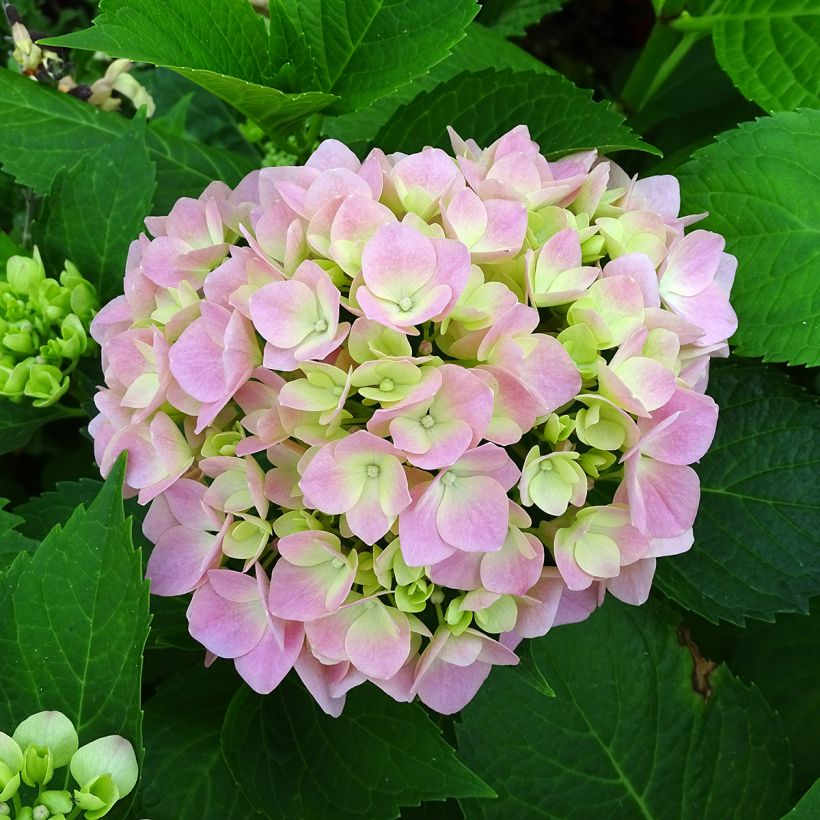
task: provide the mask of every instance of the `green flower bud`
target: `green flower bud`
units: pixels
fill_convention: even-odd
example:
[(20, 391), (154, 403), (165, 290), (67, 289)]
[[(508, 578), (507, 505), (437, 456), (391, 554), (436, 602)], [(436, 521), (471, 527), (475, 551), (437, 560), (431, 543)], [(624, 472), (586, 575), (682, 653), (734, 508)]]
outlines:
[(27, 321), (23, 321), (9, 326), (2, 339), (2, 345), (9, 351), (25, 356), (33, 355), (38, 351), (40, 344), (40, 340), (31, 322)]
[(278, 538), (282, 538), (288, 535), (309, 530), (319, 530), (323, 529), (322, 523), (313, 515), (307, 511), (299, 510), (294, 510), (283, 514), (273, 521), (273, 530)]
[(466, 611), (461, 608), (464, 598), (462, 595), (450, 601), (445, 614), (445, 621), (452, 633), (457, 636), (461, 634), (470, 626), (473, 616), (472, 612)]
[(578, 464), (591, 478), (596, 479), (600, 477), (600, 473), (606, 470), (615, 463), (616, 457), (614, 453), (593, 449), (579, 456)]
[(53, 404), (69, 389), (69, 379), (56, 366), (44, 364), (33, 364), (29, 372), (29, 378), (24, 392), (26, 396), (35, 399), (33, 403), (35, 407), (44, 407)]
[(11, 367), (5, 366), (0, 366), (0, 395), (15, 399), (23, 396), (29, 376), (29, 371), (33, 363), (33, 359), (29, 359)]
[(63, 319), (60, 326), (61, 344), (61, 354), (65, 359), (75, 360), (85, 352), (89, 345), (89, 341), (88, 336), (82, 322), (78, 316), (74, 314), (70, 314)]
[(560, 332), (557, 338), (573, 360), (584, 380), (588, 381), (597, 377), (598, 363), (604, 360), (598, 354), (598, 349), (595, 337), (587, 325), (581, 324), (576, 324)]
[(49, 782), (55, 769), (67, 765), (78, 748), (78, 739), (76, 731), (70, 720), (59, 711), (44, 711), (31, 716), (22, 722), (14, 732), (13, 739), (24, 752), (24, 760), (21, 774), (24, 782), (29, 786), (44, 785)]
[(98, 739), (80, 748), (72, 757), (70, 763), (70, 771), (75, 780), (81, 787), (74, 792), (74, 800), (85, 812), (86, 820), (96, 820), (106, 814), (118, 800), (126, 796), (135, 787), (138, 777), (138, 766), (133, 748), (127, 740), (119, 736), (112, 735)]
[(269, 522), (254, 516), (243, 514), (239, 516), (242, 520), (235, 521), (229, 528), (224, 537), (222, 545), (222, 550), (225, 555), (251, 563), (258, 557), (271, 538), (272, 529)]
[(18, 811), (16, 815), (17, 820), (33, 820), (33, 810), (31, 807), (25, 806)]
[(95, 820), (106, 815), (120, 798), (119, 791), (111, 776), (107, 774), (102, 774), (87, 783), (83, 788), (74, 791), (74, 798), (77, 804), (85, 813), (85, 817), (89, 820)]
[(544, 426), (543, 437), (553, 445), (568, 438), (574, 429), (575, 423), (573, 419), (567, 415), (559, 416), (553, 412), (548, 418)]
[(499, 634), (513, 629), (517, 619), (517, 606), (512, 596), (508, 595), (501, 595), (494, 603), (473, 613), (478, 626), (485, 631), (492, 634)]
[(9, 816), (11, 812), (11, 810), (8, 804), (3, 801), (0, 805), (0, 817)]
[(203, 457), (231, 456), (235, 456), (236, 445), (242, 440), (243, 436), (241, 430), (228, 430), (230, 431), (214, 432), (208, 436), (202, 446), (201, 451)]
[(20, 774), (23, 764), (23, 753), (16, 741), (4, 733), (0, 732), (0, 801), (5, 801), (12, 798), (18, 791), (20, 784)]
[(32, 820), (48, 820), (51, 813), (47, 807), (43, 805), (38, 805), (33, 808), (32, 813)]
[(37, 799), (37, 803), (48, 810), (51, 813), (56, 815), (70, 812), (74, 805), (69, 791), (63, 790), (47, 790), (40, 793)]
[(423, 579), (418, 580), (405, 586), (398, 586), (394, 591), (396, 607), (400, 610), (405, 612), (414, 613), (423, 611), (426, 607), (427, 600), (429, 599), (435, 587), (432, 583)]
[(23, 256), (13, 256), (8, 259), (6, 273), (6, 279), (13, 292), (22, 295), (31, 294), (40, 283), (44, 281), (46, 277), (39, 251), (36, 247), (31, 258)]

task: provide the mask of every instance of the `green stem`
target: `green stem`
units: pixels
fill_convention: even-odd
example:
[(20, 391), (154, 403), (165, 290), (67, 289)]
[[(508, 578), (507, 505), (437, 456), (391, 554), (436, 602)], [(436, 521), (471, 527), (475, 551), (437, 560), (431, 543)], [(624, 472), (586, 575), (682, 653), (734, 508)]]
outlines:
[(669, 22), (669, 26), (677, 31), (690, 33), (697, 33), (701, 34), (710, 32), (721, 15), (706, 14), (699, 16), (693, 16), (684, 10), (680, 16)]
[(66, 820), (72, 820), (78, 816), (81, 810), (80, 806), (76, 805), (75, 806), (66, 818)]
[(13, 804), (15, 811), (15, 816), (19, 815), (22, 809), (22, 802), (19, 793), (15, 793), (12, 798)]

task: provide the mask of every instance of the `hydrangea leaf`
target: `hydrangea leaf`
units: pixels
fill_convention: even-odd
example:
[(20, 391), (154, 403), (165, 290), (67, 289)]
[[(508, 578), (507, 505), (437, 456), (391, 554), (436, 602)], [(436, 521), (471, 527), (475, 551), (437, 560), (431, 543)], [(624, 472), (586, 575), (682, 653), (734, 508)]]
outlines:
[(45, 709), (61, 710), (73, 720), (82, 739), (121, 733), (140, 751), (142, 714), (140, 708), (142, 651), (148, 632), (148, 584), (143, 580), (140, 554), (131, 547), (130, 521), (124, 517), (121, 493), (125, 459), (121, 459), (88, 509), (79, 506), (63, 528), (54, 527), (32, 556), (20, 555), (6, 574), (0, 608), (0, 666), (3, 670), (3, 697), (0, 703), (0, 725), (13, 726), (28, 714)]
[(474, 22), (466, 28), (466, 36), (455, 45), (450, 56), (432, 68), (429, 72), (402, 86), (394, 93), (376, 100), (368, 106), (354, 112), (326, 119), (323, 128), (325, 135), (341, 140), (364, 154), (368, 145), (373, 143), (379, 130), (390, 120), (398, 109), (424, 91), (428, 91), (465, 71), (480, 71), (488, 68), (501, 69), (510, 68), (523, 71), (531, 70), (547, 73), (553, 73), (550, 68), (494, 30)]
[(536, 23), (548, 15), (559, 10), (567, 0), (484, 0), (479, 18), (480, 22), (494, 29), (505, 36), (518, 37), (524, 36), (527, 27)]
[(695, 543), (690, 552), (658, 561), (657, 582), (662, 591), (681, 605), (713, 621), (723, 619), (742, 625), (747, 617), (771, 621), (777, 612), (807, 611), (809, 597), (820, 593), (820, 552), (817, 548), (817, 533), (820, 529), (820, 502), (817, 495), (820, 478), (820, 405), (781, 374), (760, 365), (731, 364), (713, 367), (709, 391), (721, 408), (715, 441), (697, 469), (701, 479), (702, 495), (698, 518), (695, 525)]
[(739, 317), (739, 328), (732, 340), (739, 355), (761, 356), (768, 360), (811, 365), (820, 364), (820, 279), (817, 275), (817, 261), (820, 255), (820, 199), (806, 194), (807, 181), (820, 178), (820, 111), (805, 110), (761, 119), (720, 135), (715, 143), (699, 151), (679, 172), (686, 213), (709, 211), (711, 216), (700, 226), (722, 233), (727, 239), (727, 249), (738, 257), (739, 268), (731, 299)]
[(752, 623), (740, 634), (740, 642), (731, 663), (733, 671), (746, 681), (758, 686), (767, 700), (779, 713), (791, 744), (794, 769), (794, 793), (796, 798), (809, 787), (817, 776), (820, 757), (820, 693), (816, 665), (813, 661), (820, 657), (820, 600), (816, 599), (810, 615), (779, 615), (775, 624)]
[(87, 508), (98, 494), (102, 486), (102, 481), (86, 478), (82, 478), (76, 481), (62, 481), (57, 483), (55, 489), (33, 497), (15, 508), (14, 514), (23, 518), (17, 528), (27, 536), (39, 540), (44, 539), (55, 525), (67, 522), (76, 507), (82, 504)]
[(820, 73), (820, 4), (815, 0), (725, 0), (714, 15), (706, 15), (704, 22), (710, 23), (718, 60), (744, 95), (769, 111), (792, 110), (801, 106), (816, 107), (820, 104), (820, 89), (816, 80)]
[(20, 526), (25, 524), (24, 519), (17, 514), (4, 509), (8, 501), (0, 497), (0, 569), (13, 560), (16, 555), (22, 552), (32, 552), (38, 547), (38, 542), (28, 537), (20, 530)]
[(196, 4), (185, 0), (103, 0), (100, 5), (100, 14), (89, 29), (45, 40), (49, 44), (94, 51), (102, 51), (110, 55), (171, 68), (228, 102), (239, 111), (254, 120), (265, 130), (273, 131), (300, 120), (324, 107), (334, 99), (331, 95), (320, 93), (288, 94), (267, 84), (271, 79), (272, 71), (265, 23), (246, 0), (200, 0)]
[(37, 430), (42, 426), (50, 422), (75, 415), (74, 411), (56, 404), (46, 407), (33, 409), (30, 404), (16, 404), (6, 400), (0, 399), (0, 455), (17, 449), (26, 445)]
[[(46, 195), (59, 171), (76, 163), (78, 157), (106, 147), (128, 130), (128, 121), (119, 114), (102, 111), (68, 95), (59, 93), (12, 71), (0, 69), (0, 112), (4, 126), (0, 131), (0, 163), (5, 171), (15, 177), (17, 182)], [(165, 133), (149, 126), (146, 133), (146, 142), (151, 158), (157, 165), (157, 190), (153, 203), (158, 212), (166, 212), (180, 196), (196, 196), (215, 178), (233, 186), (256, 165), (247, 157), (219, 148), (211, 147)]]
[(487, 69), (476, 73), (464, 72), (422, 94), (398, 110), (380, 132), (375, 142), (387, 152), (419, 150), (426, 145), (450, 147), (446, 126), (451, 125), (460, 135), (468, 134), (481, 145), (486, 145), (520, 123), (528, 124), (532, 136), (549, 157), (583, 149), (599, 148), (602, 152), (627, 149), (633, 149), (656, 153), (656, 149), (646, 144), (624, 124), (623, 117), (608, 103), (594, 102), (589, 91), (578, 88), (560, 75), (537, 72)]
[[(495, 793), (456, 757), (436, 726), (419, 706), (397, 703), (370, 685), (352, 690), (340, 718), (327, 717), (300, 686), (287, 679), (270, 695), (259, 697), (244, 688), (237, 693), (227, 713), (222, 736), (223, 749), (228, 765), (255, 807), (273, 820), (283, 817), (365, 818), (372, 820), (397, 817), (399, 807), (419, 805), (423, 800), (441, 800), (447, 797), (492, 797)], [(355, 759), (349, 759), (350, 751), (355, 749)]]
[(239, 130), (235, 115), (227, 104), (205, 89), (172, 70), (161, 68), (142, 68), (131, 72), (152, 95), (156, 108), (152, 123), (154, 127), (173, 131), (169, 126), (169, 119), (181, 110), (180, 134), (204, 144), (215, 145), (243, 154), (258, 162), (259, 156)]
[(315, 89), (337, 95), (339, 99), (328, 109), (328, 113), (341, 113), (355, 110), (397, 89), (444, 59), (463, 36), (466, 27), (479, 10), (474, 0), (331, 0), (302, 0), (298, 3), (275, 0), (271, 5), (271, 28), (275, 51), (287, 45), (291, 79), (303, 89), (309, 81)]
[(800, 800), (796, 806), (782, 819), (784, 820), (815, 820), (820, 814), (820, 780), (817, 780), (804, 796)]
[(136, 798), (139, 817), (150, 817), (154, 820), (200, 820), (205, 816), (218, 817), (222, 820), (246, 820), (261, 816), (252, 806), (232, 776), (222, 755), (220, 740), (223, 718), (231, 698), (241, 684), (227, 664), (206, 670), (198, 663), (196, 668), (181, 671), (159, 686), (156, 693), (145, 703), (144, 735), (146, 751), (142, 772), (143, 785)]
[(707, 699), (692, 687), (693, 656), (678, 643), (676, 618), (660, 607), (632, 608), (611, 599), (585, 623), (559, 628), (533, 643), (533, 656), (557, 694), (552, 699), (536, 691), (515, 668), (495, 669), (456, 726), (461, 756), (500, 793), (497, 801), (463, 801), (467, 818), (551, 817), (571, 820), (595, 816), (634, 818), (675, 817), (681, 820), (722, 820), (728, 816), (769, 820), (786, 807), (790, 780), (788, 744), (776, 715), (771, 712), (757, 689), (748, 688), (723, 667), (710, 674), (711, 695)]
[(122, 291), (123, 272), (130, 242), (140, 233), (145, 216), (149, 215), (156, 185), (155, 170), (145, 143), (145, 120), (139, 116), (130, 122), (127, 131), (107, 146), (82, 157), (78, 163), (58, 173), (46, 202), (45, 217), (37, 227), (36, 238), (46, 260), (56, 270), (61, 270), (65, 259), (70, 259), (95, 287), (103, 304)]

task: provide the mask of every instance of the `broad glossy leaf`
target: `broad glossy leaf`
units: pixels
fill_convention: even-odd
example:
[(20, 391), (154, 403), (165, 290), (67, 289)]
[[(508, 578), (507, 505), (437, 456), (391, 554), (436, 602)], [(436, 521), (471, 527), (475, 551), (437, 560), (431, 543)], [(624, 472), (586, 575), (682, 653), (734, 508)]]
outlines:
[(546, 16), (559, 10), (566, 0), (484, 0), (479, 18), (481, 23), (494, 29), (506, 36), (524, 37), (526, 28), (536, 23)]
[(801, 106), (816, 107), (820, 104), (820, 3), (816, 0), (724, 0), (714, 15), (706, 15), (710, 22), (718, 60), (744, 95), (769, 111), (792, 110)]
[(56, 270), (60, 270), (65, 259), (71, 260), (85, 277), (95, 286), (103, 304), (122, 292), (125, 263), (129, 245), (138, 235), (149, 213), (155, 188), (155, 165), (151, 160), (145, 141), (145, 121), (138, 115), (123, 135), (96, 152), (84, 155), (74, 166), (58, 173), (45, 204), (45, 217), (37, 227), (37, 240), (46, 259)]
[(20, 554), (0, 584), (0, 663), (3, 672), (3, 697), (0, 701), (0, 725), (12, 726), (31, 713), (45, 709), (60, 709), (74, 721), (82, 742), (108, 734), (121, 734), (131, 740), (138, 752), (141, 748), (140, 686), (143, 648), (148, 632), (148, 587), (143, 578), (139, 552), (132, 549), (129, 520), (124, 518), (121, 494), (124, 462), (122, 458), (89, 508), (78, 507), (64, 527), (53, 529), (31, 557)]
[(590, 92), (577, 87), (558, 74), (489, 69), (476, 73), (464, 72), (420, 95), (398, 110), (377, 136), (376, 143), (386, 151), (410, 151), (420, 149), (426, 145), (449, 146), (446, 125), (452, 125), (463, 138), (471, 137), (481, 145), (486, 145), (520, 123), (528, 125), (532, 136), (550, 157), (582, 149), (599, 148), (602, 152), (626, 149), (656, 152), (625, 125), (622, 116), (607, 103), (592, 101)]
[(747, 617), (771, 621), (776, 613), (807, 611), (809, 597), (820, 593), (820, 551), (817, 547), (817, 534), (820, 530), (820, 405), (780, 373), (760, 365), (738, 363), (713, 367), (708, 391), (721, 407), (715, 443), (696, 468), (701, 478), (702, 497), (695, 529), (695, 544), (688, 553), (659, 560), (656, 581), (661, 590), (683, 606), (713, 621), (721, 619), (742, 625)]
[(440, 730), (418, 705), (397, 703), (369, 684), (351, 691), (343, 714), (336, 719), (324, 715), (301, 686), (287, 679), (271, 694), (260, 698), (244, 688), (237, 693), (227, 713), (222, 736), (223, 749), (228, 765), (257, 810), (272, 820), (289, 817), (378, 820), (397, 817), (399, 807), (419, 805), (424, 800), (441, 800), (447, 797), (493, 797), (493, 791), (457, 758), (453, 749), (442, 739)]
[(497, 801), (461, 801), (468, 818), (548, 817), (563, 820), (586, 820), (593, 817), (693, 820), (724, 820), (728, 817), (770, 820), (785, 809), (789, 787), (788, 746), (777, 716), (772, 713), (757, 690), (745, 686), (723, 667), (712, 673), (708, 700), (692, 687), (693, 656), (678, 643), (676, 618), (656, 605), (634, 609), (611, 599), (585, 623), (558, 628), (533, 643), (533, 657), (557, 693), (554, 699), (536, 691), (514, 667), (495, 670), (456, 724), (460, 755), (500, 794)]
[(225, 100), (265, 129), (272, 131), (304, 118), (332, 102), (333, 97), (322, 93), (288, 94), (267, 85), (272, 75), (267, 34), (263, 20), (245, 0), (133, 0), (102, 0), (99, 14), (91, 28), (43, 41), (54, 45), (96, 51), (171, 68)]
[(820, 780), (817, 780), (805, 795), (801, 799), (798, 803), (782, 820), (815, 820), (820, 814)]
[(323, 125), (323, 134), (336, 138), (364, 153), (369, 144), (373, 143), (379, 131), (393, 116), (401, 106), (408, 103), (424, 91), (428, 91), (466, 71), (477, 72), (488, 68), (553, 73), (551, 69), (518, 46), (507, 40), (496, 31), (474, 22), (467, 27), (466, 36), (455, 45), (450, 56), (432, 68), (429, 72), (402, 86), (394, 93), (376, 100), (368, 106), (351, 113), (327, 118)]
[(820, 177), (820, 111), (807, 110), (763, 118), (720, 135), (715, 143), (701, 150), (679, 171), (686, 213), (709, 211), (709, 217), (701, 226), (721, 233), (727, 238), (727, 249), (738, 257), (739, 267), (731, 298), (739, 317), (739, 328), (732, 340), (741, 356), (761, 356), (768, 360), (811, 365), (820, 364), (820, 276), (816, 275), (820, 258), (820, 197), (813, 195)]
[(794, 769), (794, 791), (797, 796), (809, 787), (817, 777), (820, 758), (820, 683), (817, 672), (817, 660), (820, 656), (820, 600), (816, 599), (810, 615), (779, 615), (775, 624), (752, 624), (741, 633), (739, 646), (731, 663), (733, 671), (746, 681), (757, 685), (771, 706), (779, 712), (791, 744)]
[[(128, 120), (116, 113), (103, 111), (8, 70), (0, 69), (0, 114), (2, 121), (0, 132), (0, 165), (21, 184), (32, 188), (38, 193), (46, 195), (59, 171), (75, 164), (80, 156), (108, 146), (128, 130)], [(153, 203), (158, 212), (166, 212), (180, 196), (197, 196), (213, 179), (220, 179), (233, 186), (256, 165), (246, 157), (223, 149), (210, 147), (162, 132), (149, 126), (145, 137), (151, 158), (157, 165), (157, 190)]]
[(4, 509), (7, 503), (6, 499), (0, 498), (0, 569), (4, 568), (11, 563), (15, 556), (22, 552), (33, 552), (39, 545), (38, 541), (28, 538), (19, 528), (25, 523), (22, 517), (15, 513), (10, 512)]
[(225, 711), (240, 682), (229, 665), (207, 670), (198, 662), (195, 668), (179, 672), (158, 687), (157, 692), (145, 703), (144, 736), (146, 751), (142, 773), (142, 787), (136, 799), (140, 817), (149, 817), (153, 820), (200, 820), (205, 817), (217, 817), (221, 820), (250, 820), (261, 815), (254, 810), (230, 772), (221, 752), (220, 735)]
[(301, 0), (297, 3), (285, 0), (271, 2), (273, 51), (287, 49), (286, 59), (291, 61), (291, 79), (301, 89), (309, 87), (336, 95), (340, 98), (328, 110), (331, 114), (356, 110), (381, 97), (392, 93), (404, 84), (427, 71), (446, 57), (451, 49), (464, 35), (465, 28), (479, 10), (474, 0)]

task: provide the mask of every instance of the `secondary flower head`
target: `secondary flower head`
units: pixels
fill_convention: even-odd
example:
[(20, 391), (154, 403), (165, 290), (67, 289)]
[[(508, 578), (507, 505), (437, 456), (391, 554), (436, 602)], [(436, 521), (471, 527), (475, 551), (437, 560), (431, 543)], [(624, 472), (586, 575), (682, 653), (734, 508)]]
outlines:
[[(454, 157), (438, 148), (386, 156), (376, 148), (362, 162), (339, 141), (324, 141), (303, 167), (267, 167), (248, 176), (234, 191), (214, 183), (197, 200), (181, 199), (166, 218), (151, 218), (128, 256), (124, 294), (102, 310), (94, 325), (107, 377), (91, 429), (102, 473), (127, 449), (126, 491), (151, 504), (143, 531), (155, 545), (147, 569), (155, 595), (190, 594), (189, 631), (213, 656), (231, 659), (240, 675), (258, 692), (270, 692), (292, 668), (327, 713), (339, 715), (348, 689), (370, 681), (401, 702), (418, 697), (431, 708), (452, 713), (469, 701), (495, 664), (515, 664), (517, 643), (589, 616), (608, 592), (633, 604), (647, 599), (657, 558), (688, 549), (700, 492), (692, 464), (705, 454), (714, 433), (717, 408), (704, 394), (710, 356), (721, 355), (736, 323), (728, 299), (735, 266), (716, 233), (684, 230), (694, 220), (679, 216), (677, 181), (668, 176), (635, 181), (591, 150), (549, 162), (521, 125), (485, 149), (452, 133)], [(0, 751), (0, 783), (12, 789), (19, 757), (8, 743)], [(111, 778), (86, 785), (83, 800), (102, 806), (117, 783)]]

